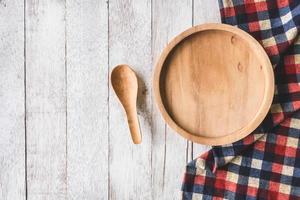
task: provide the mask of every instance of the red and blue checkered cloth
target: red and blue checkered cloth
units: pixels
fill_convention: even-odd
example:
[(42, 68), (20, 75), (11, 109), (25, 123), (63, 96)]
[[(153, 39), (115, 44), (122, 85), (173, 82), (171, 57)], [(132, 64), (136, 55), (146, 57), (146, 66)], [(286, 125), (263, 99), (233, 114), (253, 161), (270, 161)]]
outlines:
[(282, 199), (300, 199), (300, 38), (298, 34), (300, 26), (300, 0), (219, 0), (222, 22), (239, 27), (249, 33), (260, 42), (269, 56), (274, 68), (276, 89), (273, 102), (269, 113), (259, 128), (242, 140), (229, 145), (212, 147), (212, 149), (187, 165), (182, 188), (182, 198), (190, 200), (201, 199)]

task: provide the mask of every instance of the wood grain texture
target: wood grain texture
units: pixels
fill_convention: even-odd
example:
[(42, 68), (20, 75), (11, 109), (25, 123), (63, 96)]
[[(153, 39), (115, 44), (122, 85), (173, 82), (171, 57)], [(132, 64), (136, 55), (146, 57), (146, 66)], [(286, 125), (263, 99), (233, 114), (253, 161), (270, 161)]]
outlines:
[(0, 100), (1, 104), (0, 119), (0, 199), (6, 200), (15, 199), (25, 199), (25, 127), (24, 118), (25, 113), (24, 102), (25, 98), (24, 89), (24, 5), (23, 1), (0, 1), (0, 78)]
[[(179, 193), (183, 174), (188, 154), (187, 143), (184, 139), (177, 134), (164, 124), (163, 120), (160, 115), (156, 105), (153, 105), (152, 132), (153, 142), (152, 155), (153, 199), (179, 199)], [(192, 26), (192, 0), (176, 1), (167, 0), (167, 1), (152, 0), (152, 52), (153, 58), (152, 62), (154, 66), (163, 49), (169, 41), (179, 33)]]
[[(193, 13), (193, 24), (194, 26), (199, 24), (206, 23), (221, 23), (221, 17), (220, 17), (218, 1), (205, 0), (197, 1), (194, 0)], [(194, 159), (199, 156), (204, 152), (210, 149), (210, 146), (203, 145), (195, 143), (192, 144), (191, 158)]]
[(108, 199), (108, 105), (108, 15), (107, 4), (105, 0), (94, 0), (85, 2), (78, 0), (67, 0), (66, 9), (66, 45), (67, 55), (66, 59), (67, 67), (67, 166), (68, 177), (67, 179), (68, 187), (68, 199), (81, 200), (83, 199), (92, 200)]
[(149, 95), (151, 68), (151, 0), (142, 1), (138, 0), (116, 0), (109, 2), (109, 64), (110, 70), (118, 64), (127, 63), (135, 70), (140, 80), (140, 85), (138, 97), (138, 115), (142, 132), (142, 144), (138, 145), (133, 145), (123, 109), (119, 103), (115, 94), (110, 85), (109, 106), (109, 140), (110, 144), (109, 155), (109, 169), (110, 177), (109, 181), (110, 191), (110, 199), (151, 199), (151, 129), (149, 116), (151, 101), (151, 96)]
[(195, 0), (194, 0), (193, 9), (193, 25), (197, 25), (205, 23), (221, 23), (221, 19), (219, 9), (218, 1), (204, 0), (199, 1)]
[(185, 31), (172, 40), (164, 50), (156, 66), (153, 81), (153, 85), (156, 102), (166, 122), (177, 132), (186, 138), (198, 143), (213, 145), (218, 145), (232, 143), (246, 136), (256, 129), (265, 117), (269, 109), (272, 102), (274, 91), (274, 78), (272, 66), (267, 55), (264, 50), (258, 42), (248, 34), (235, 27), (227, 25), (210, 23), (196, 26)]
[(32, 200), (37, 199), (53, 199), (57, 200), (66, 198), (67, 179), (66, 164), (66, 100), (65, 59), (65, 5), (63, 1), (54, 1), (50, 0), (44, 1), (27, 0), (26, 4), (26, 98), (27, 118), (26, 122), (27, 128), (27, 169), (28, 199)]
[(114, 90), (119, 99), (119, 100), (123, 107), (125, 111), (127, 118), (128, 124), (130, 131), (133, 143), (135, 144), (139, 144), (143, 141), (141, 139), (141, 134), (139, 124), (137, 113), (137, 108), (136, 104), (137, 104), (138, 82), (137, 77), (134, 71), (127, 65), (119, 65), (113, 69), (111, 73), (111, 83)]
[[(0, 114), (0, 199), (26, 199), (26, 183), (28, 191), (28, 199), (151, 199), (178, 199), (185, 163), (203, 151), (206, 147), (188, 142), (166, 126), (152, 99), (152, 69), (163, 48), (176, 35), (195, 24), (219, 20), (218, 1), (202, 0), (167, 1), (151, 0), (99, 0), (84, 1), (74, 0), (27, 0), (23, 1), (9, 0), (0, 0), (0, 92), (0, 101), (3, 107)], [(143, 141), (141, 145), (133, 146), (124, 113), (109, 83), (109, 72), (116, 64), (128, 63), (136, 70), (139, 78), (138, 111)], [(27, 164), (25, 153), (25, 131), (27, 125)], [(26, 78), (24, 74), (24, 60), (26, 65)], [(27, 169), (27, 181), (25, 179)]]

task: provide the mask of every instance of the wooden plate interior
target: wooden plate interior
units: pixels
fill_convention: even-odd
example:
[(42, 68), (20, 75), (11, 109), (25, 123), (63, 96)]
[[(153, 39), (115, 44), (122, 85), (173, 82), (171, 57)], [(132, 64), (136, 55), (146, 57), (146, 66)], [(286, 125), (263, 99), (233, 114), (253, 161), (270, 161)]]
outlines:
[[(266, 59), (266, 55), (253, 48), (258, 44), (253, 45), (251, 40), (247, 40), (238, 34), (227, 30), (207, 29), (189, 35), (183, 39), (168, 52), (162, 64), (158, 79), (159, 83), (159, 92), (162, 105), (167, 121), (171, 121), (170, 125), (185, 136), (190, 135), (195, 137), (187, 137), (201, 143), (210, 143), (212, 142), (203, 142), (203, 138), (207, 138), (211, 140), (217, 139), (221, 140), (212, 143), (228, 143), (245, 135), (242, 131), (253, 131), (266, 115), (271, 103), (273, 76), (271, 64)], [(235, 136), (225, 139), (232, 134), (239, 134)], [(225, 141), (219, 139), (223, 137)]]

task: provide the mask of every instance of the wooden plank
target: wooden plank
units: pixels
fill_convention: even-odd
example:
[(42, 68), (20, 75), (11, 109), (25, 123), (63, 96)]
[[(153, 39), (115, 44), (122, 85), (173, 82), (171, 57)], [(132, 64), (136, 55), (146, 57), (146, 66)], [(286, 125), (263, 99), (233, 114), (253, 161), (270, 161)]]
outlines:
[[(188, 153), (188, 142), (165, 125), (155, 104), (154, 106), (152, 118), (153, 124), (153, 143), (152, 156), (153, 190), (152, 189), (153, 199), (179, 199), (180, 190), (184, 169), (186, 162)], [(169, 0), (163, 1), (153, 0), (152, 11), (152, 41), (153, 65), (154, 65), (163, 49), (169, 41), (179, 33), (192, 26), (192, 0), (175, 1)]]
[[(221, 21), (219, 12), (219, 8), (218, 1), (204, 0), (200, 1), (194, 1), (193, 14), (193, 21), (194, 25), (196, 25), (206, 23), (220, 23)], [(211, 148), (208, 146), (203, 145), (195, 143), (194, 143), (193, 142), (192, 147), (191, 159), (195, 159), (203, 153), (209, 150)]]
[(26, 0), (26, 94), (27, 99), (26, 103), (27, 113), (27, 163), (28, 199), (53, 199), (57, 200), (66, 198), (66, 172), (66, 105), (65, 52), (65, 1), (53, 1), (49, 0), (45, 1)]
[(105, 0), (100, 1), (96, 0), (85, 2), (78, 0), (67, 1), (67, 13), (66, 17), (67, 25), (67, 106), (67, 131), (67, 138), (68, 166), (67, 170), (68, 174), (68, 199), (83, 199), (108, 199), (108, 193), (108, 116), (108, 26), (107, 5)]
[(25, 199), (26, 195), (25, 188), (25, 115), (24, 101), (25, 97), (24, 88), (24, 1), (0, 1), (0, 84), (0, 100), (1, 104), (0, 119), (0, 199)]
[(194, 25), (205, 23), (221, 23), (221, 19), (220, 17), (218, 1), (205, 0), (197, 1), (194, 0), (193, 13), (193, 19)]
[(151, 66), (151, 0), (142, 1), (138, 0), (117, 0), (109, 2), (109, 66), (111, 71), (114, 66), (121, 63), (129, 63), (137, 73), (140, 79), (140, 88), (138, 96), (138, 112), (140, 124), (142, 132), (142, 144), (138, 145), (133, 145), (124, 113), (110, 85), (109, 106), (110, 111), (109, 118), (109, 135), (110, 147), (109, 164), (110, 176), (109, 181), (110, 199), (151, 199), (151, 117), (151, 98), (150, 94)]

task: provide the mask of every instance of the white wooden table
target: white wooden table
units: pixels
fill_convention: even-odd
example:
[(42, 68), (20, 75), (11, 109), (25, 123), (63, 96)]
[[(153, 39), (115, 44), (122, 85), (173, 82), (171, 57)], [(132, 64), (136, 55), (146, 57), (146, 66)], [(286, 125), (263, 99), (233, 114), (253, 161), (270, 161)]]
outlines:
[[(163, 121), (152, 98), (151, 77), (154, 65), (163, 48), (175, 36), (184, 30), (194, 25), (206, 22), (220, 22), (217, 0), (82, 0), (0, 0), (0, 101), (1, 105), (0, 116), (0, 200), (43, 199), (88, 199), (147, 200), (178, 199), (185, 163), (209, 148), (197, 144), (193, 145), (173, 132)], [(141, 145), (133, 145), (128, 130), (125, 117), (109, 83), (109, 74), (113, 67), (121, 63), (128, 63), (136, 70), (141, 80), (138, 104), (140, 122), (143, 134), (143, 141)]]

